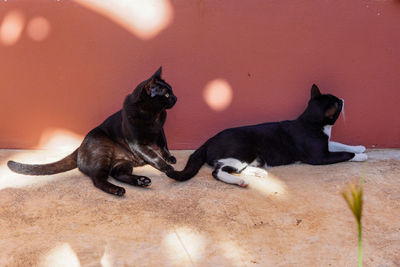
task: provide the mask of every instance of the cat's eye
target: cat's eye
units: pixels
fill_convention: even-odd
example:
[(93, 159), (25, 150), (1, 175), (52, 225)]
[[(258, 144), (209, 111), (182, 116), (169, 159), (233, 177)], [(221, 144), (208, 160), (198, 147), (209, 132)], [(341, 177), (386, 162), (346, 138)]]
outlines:
[(168, 93), (166, 93), (165, 96), (167, 98), (169, 98), (170, 94)]

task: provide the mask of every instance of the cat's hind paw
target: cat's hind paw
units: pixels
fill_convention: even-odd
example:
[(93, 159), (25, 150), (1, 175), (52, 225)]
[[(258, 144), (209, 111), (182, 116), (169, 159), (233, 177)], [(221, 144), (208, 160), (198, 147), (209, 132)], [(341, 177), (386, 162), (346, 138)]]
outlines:
[(350, 161), (362, 162), (367, 160), (368, 159), (368, 155), (365, 153), (356, 153), (355, 155)]
[(247, 188), (249, 184), (245, 180), (241, 179), (237, 184), (238, 184), (238, 186), (245, 188)]
[(257, 167), (248, 166), (240, 173), (246, 176), (251, 176), (264, 177), (268, 175), (268, 172), (264, 169)]
[(144, 176), (141, 176), (136, 179), (136, 184), (137, 186), (141, 186), (146, 187), (151, 185), (151, 180), (148, 178)]

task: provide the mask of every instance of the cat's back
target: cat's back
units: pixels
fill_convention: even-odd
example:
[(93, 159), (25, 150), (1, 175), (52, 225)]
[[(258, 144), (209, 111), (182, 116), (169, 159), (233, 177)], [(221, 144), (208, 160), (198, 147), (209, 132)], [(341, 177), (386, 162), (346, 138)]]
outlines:
[(107, 130), (119, 125), (121, 125), (122, 119), (122, 113), (120, 109), (119, 111), (118, 111), (111, 115), (101, 123), (98, 127), (99, 128), (104, 129), (102, 130)]
[(121, 110), (118, 111), (111, 115), (100, 124), (100, 125), (91, 131), (100, 131), (104, 133), (109, 137), (115, 141), (115, 139), (117, 139), (122, 136), (122, 113)]
[(241, 132), (249, 136), (252, 136), (257, 138), (278, 136), (286, 135), (289, 129), (293, 127), (293, 121), (285, 120), (287, 121), (271, 122), (267, 122), (259, 124), (239, 127), (228, 129), (227, 128), (228, 131)]
[(244, 144), (253, 145), (257, 145), (263, 142), (267, 139), (281, 138), (285, 133), (282, 127), (282, 122), (269, 122), (261, 124), (250, 125), (228, 128), (220, 132), (213, 137), (209, 139), (209, 143), (218, 143), (218, 144), (231, 142), (235, 141)]

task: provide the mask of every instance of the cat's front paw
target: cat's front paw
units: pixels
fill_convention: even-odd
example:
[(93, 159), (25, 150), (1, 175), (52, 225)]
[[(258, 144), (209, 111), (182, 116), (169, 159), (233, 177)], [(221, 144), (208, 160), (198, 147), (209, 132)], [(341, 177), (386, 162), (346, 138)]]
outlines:
[(176, 164), (177, 161), (175, 157), (171, 155), (172, 156), (170, 156), (166, 159), (167, 163), (174, 164)]
[(366, 151), (366, 147), (361, 145), (357, 146), (354, 146), (353, 148), (353, 152), (357, 154), (364, 153)]
[(368, 158), (367, 154), (363, 153), (356, 153), (355, 155), (350, 161), (362, 162), (367, 160)]
[(116, 186), (114, 187), (110, 187), (106, 192), (110, 193), (111, 194), (119, 196), (123, 196), (125, 193), (126, 192), (124, 188), (122, 187)]

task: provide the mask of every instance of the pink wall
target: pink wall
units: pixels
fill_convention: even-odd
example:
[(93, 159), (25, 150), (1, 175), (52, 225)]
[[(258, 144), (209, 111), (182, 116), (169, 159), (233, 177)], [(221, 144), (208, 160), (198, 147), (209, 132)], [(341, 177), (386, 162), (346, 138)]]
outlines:
[[(172, 85), (179, 101), (169, 113), (166, 125), (166, 133), (171, 149), (195, 148), (213, 134), (228, 127), (295, 118), (304, 110), (312, 83), (317, 83), (323, 92), (330, 92), (346, 100), (346, 121), (339, 120), (333, 132), (334, 138), (346, 143), (382, 147), (400, 147), (400, 1), (322, 0), (298, 1), (258, 0), (164, 0), (172, 9), (171, 22), (153, 37), (144, 39), (122, 26), (104, 14), (75, 2), (50, 0), (34, 1), (0, 1), (0, 27), (8, 13), (17, 10), (23, 16), (21, 35), (13, 45), (0, 43), (0, 148), (31, 148), (40, 146), (40, 140), (46, 129), (64, 129), (79, 135), (83, 135), (121, 107), (125, 95), (162, 65), (164, 69), (164, 78)], [(202, 97), (205, 86), (214, 79), (224, 79), (232, 89), (232, 100), (226, 108), (220, 111), (212, 110)], [(51, 26), (47, 37), (39, 42), (30, 37), (27, 24), (37, 16), (44, 18)]]

